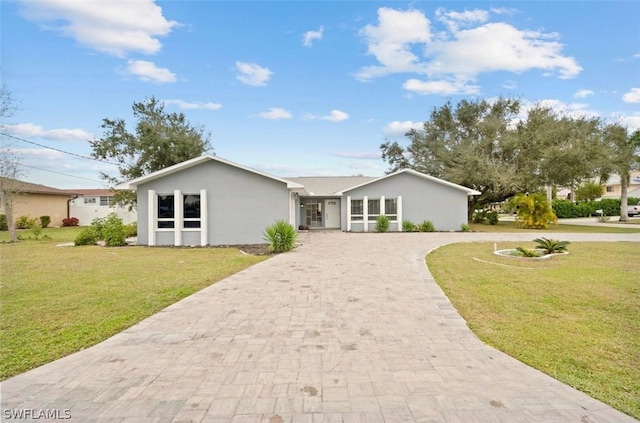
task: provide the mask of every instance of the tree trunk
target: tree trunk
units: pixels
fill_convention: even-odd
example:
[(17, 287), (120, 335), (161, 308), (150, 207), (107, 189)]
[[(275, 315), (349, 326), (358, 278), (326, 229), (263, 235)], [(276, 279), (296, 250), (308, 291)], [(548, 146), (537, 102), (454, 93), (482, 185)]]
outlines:
[(19, 241), (17, 234), (15, 223), (13, 216), (13, 200), (9, 197), (13, 194), (0, 189), (0, 200), (2, 203), (7, 221), (9, 236), (11, 242), (15, 242)]
[(628, 198), (628, 188), (629, 172), (621, 172), (620, 176), (621, 180), (621, 200), (620, 213), (620, 217), (619, 221), (624, 222), (629, 222), (628, 211), (628, 204), (627, 206)]

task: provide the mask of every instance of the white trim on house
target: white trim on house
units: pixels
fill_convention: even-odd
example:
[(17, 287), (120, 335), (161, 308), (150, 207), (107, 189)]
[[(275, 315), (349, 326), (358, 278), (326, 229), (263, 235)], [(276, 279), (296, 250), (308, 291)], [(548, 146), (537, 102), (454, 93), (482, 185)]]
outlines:
[(296, 188), (303, 189), (303, 185), (290, 181), (238, 164), (213, 155), (204, 155), (170, 166), (166, 168), (118, 185), (114, 189), (121, 190), (134, 190), (138, 185), (152, 181), (160, 178), (198, 165), (207, 161), (212, 160), (250, 172), (262, 176), (287, 184), (287, 187), (292, 189)]
[(204, 247), (204, 246), (208, 245), (208, 217), (207, 194), (207, 189), (200, 189), (200, 232), (200, 245)]
[(337, 195), (341, 195), (346, 192), (371, 184), (385, 179), (402, 173), (408, 173), (430, 181), (434, 182), (456, 189), (464, 191), (469, 195), (480, 195), (482, 192), (456, 184), (425, 174), (419, 172), (411, 169), (403, 169), (392, 173), (388, 174), (379, 178), (363, 183), (336, 193)]
[(147, 209), (148, 222), (147, 226), (148, 232), (148, 246), (156, 246), (156, 234), (157, 214), (157, 195), (155, 190), (148, 190), (148, 211)]

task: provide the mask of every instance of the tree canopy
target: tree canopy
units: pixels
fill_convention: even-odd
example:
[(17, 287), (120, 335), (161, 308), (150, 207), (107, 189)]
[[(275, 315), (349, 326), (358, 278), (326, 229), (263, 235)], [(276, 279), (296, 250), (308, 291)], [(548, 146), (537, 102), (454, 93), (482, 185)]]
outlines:
[(383, 159), (387, 161), (391, 172), (404, 168), (411, 168), (480, 191), (482, 195), (471, 200), (470, 214), (476, 207), (489, 203), (502, 201), (520, 193), (540, 191), (544, 186), (562, 186), (574, 188), (581, 184), (584, 179), (599, 176), (605, 168), (608, 150), (605, 141), (605, 127), (600, 119), (589, 117), (576, 117), (559, 113), (541, 104), (525, 109), (519, 100), (501, 97), (493, 100), (463, 100), (454, 106), (449, 100), (442, 107), (434, 107), (421, 129), (413, 129), (406, 134), (410, 142), (405, 148), (397, 142), (387, 141), (380, 146)]
[(103, 138), (89, 141), (93, 149), (92, 156), (97, 159), (117, 162), (119, 166), (119, 175), (115, 176), (104, 173), (101, 174), (102, 178), (114, 185), (149, 174), (167, 167), (201, 155), (211, 151), (210, 136), (202, 127), (195, 127), (188, 122), (183, 113), (167, 113), (162, 102), (153, 97), (140, 102), (134, 102), (132, 108), (134, 117), (137, 121), (134, 133), (128, 131), (125, 119), (114, 119), (104, 118), (101, 126), (104, 130)]

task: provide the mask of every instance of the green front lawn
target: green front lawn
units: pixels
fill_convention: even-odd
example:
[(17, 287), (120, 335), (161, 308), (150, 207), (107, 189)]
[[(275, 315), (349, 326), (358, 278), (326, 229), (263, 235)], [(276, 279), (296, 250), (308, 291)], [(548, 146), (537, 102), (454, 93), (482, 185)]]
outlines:
[(185, 297), (228, 276), (265, 259), (264, 256), (247, 255), (234, 248), (223, 249), (207, 248), (159, 248), (137, 247), (108, 248), (95, 246), (79, 247), (56, 247), (57, 243), (72, 241), (78, 232), (78, 228), (52, 228), (44, 230), (52, 239), (0, 244), (0, 279), (1, 283), (0, 298), (0, 379), (5, 379), (100, 342)]
[[(494, 256), (492, 243), (474, 243), (449, 245), (436, 250), (427, 256), (426, 261), (435, 279), (474, 332), (485, 342), (530, 365), (636, 418), (640, 418), (640, 248), (640, 243), (619, 242), (615, 243), (574, 243), (569, 245), (569, 255), (555, 257), (547, 261), (534, 261)], [(497, 248), (534, 247), (533, 243), (499, 243)]]
[[(545, 233), (640, 233), (640, 227), (636, 227), (631, 225), (627, 228), (609, 227), (605, 226), (573, 225), (568, 224), (550, 225), (548, 229), (524, 229), (516, 227), (514, 221), (499, 221), (497, 225), (481, 224), (469, 224), (471, 231), (483, 232), (508, 233), (518, 232), (520, 233), (525, 232), (531, 233), (533, 238), (544, 236)], [(618, 222), (609, 222), (613, 224)]]

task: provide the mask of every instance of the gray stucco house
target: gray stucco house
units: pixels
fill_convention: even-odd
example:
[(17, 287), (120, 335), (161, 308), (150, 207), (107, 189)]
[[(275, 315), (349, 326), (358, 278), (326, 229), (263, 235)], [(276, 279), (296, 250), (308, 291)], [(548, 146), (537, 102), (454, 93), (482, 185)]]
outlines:
[(468, 195), (480, 195), (477, 191), (411, 170), (403, 170), (380, 177), (310, 177), (280, 178), (210, 155), (204, 155), (119, 185), (116, 189), (137, 191), (138, 231), (138, 244), (151, 246), (226, 245), (262, 243), (265, 228), (277, 220), (286, 220), (296, 227), (306, 226), (312, 229), (340, 229), (344, 231), (365, 232), (374, 230), (377, 216), (384, 214), (391, 219), (390, 231), (401, 231), (404, 218), (419, 223), (426, 219), (432, 221), (437, 230), (459, 230), (462, 223), (467, 223)]

